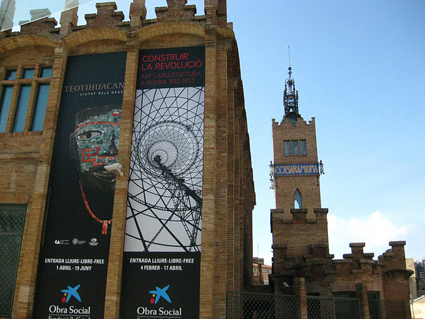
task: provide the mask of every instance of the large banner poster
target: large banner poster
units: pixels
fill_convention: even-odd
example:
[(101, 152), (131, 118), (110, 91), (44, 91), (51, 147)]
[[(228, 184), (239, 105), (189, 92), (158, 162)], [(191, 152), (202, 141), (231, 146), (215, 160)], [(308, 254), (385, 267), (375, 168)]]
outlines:
[(150, 50), (141, 51), (139, 58), (138, 83), (136, 96), (129, 182), (123, 276), (121, 314), (120, 318), (199, 318), (199, 305), (202, 201), (204, 121), (205, 62), (205, 47), (187, 47), (181, 48)]
[(69, 57), (65, 75), (50, 176), (49, 189), (36, 288), (34, 318), (39, 319), (80, 318), (103, 319), (104, 315), (105, 295), (114, 195), (116, 175), (120, 173), (120, 165), (117, 161), (119, 146), (121, 115), (126, 59), (126, 52), (100, 54)]

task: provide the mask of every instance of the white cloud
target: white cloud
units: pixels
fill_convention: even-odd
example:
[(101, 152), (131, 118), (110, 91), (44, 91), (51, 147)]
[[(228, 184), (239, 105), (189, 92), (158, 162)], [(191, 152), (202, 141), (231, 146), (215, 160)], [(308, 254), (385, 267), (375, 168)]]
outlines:
[(379, 212), (373, 212), (370, 216), (363, 218), (352, 218), (348, 220), (332, 215), (328, 215), (328, 221), (330, 248), (330, 253), (335, 255), (335, 258), (342, 259), (342, 254), (351, 253), (349, 244), (354, 242), (357, 243), (362, 242), (366, 244), (363, 252), (370, 253), (375, 253), (375, 259), (391, 247), (388, 245), (390, 241), (407, 240), (405, 239), (415, 226), (411, 225), (399, 226), (394, 224)]

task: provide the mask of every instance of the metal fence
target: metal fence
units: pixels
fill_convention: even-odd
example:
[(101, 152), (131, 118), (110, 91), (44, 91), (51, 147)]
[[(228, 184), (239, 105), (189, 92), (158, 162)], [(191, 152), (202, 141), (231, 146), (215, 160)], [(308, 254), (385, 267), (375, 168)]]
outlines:
[(297, 319), (297, 305), (295, 296), (278, 295), (240, 292), (227, 292), (227, 319), (277, 319), (275, 318), (284, 319)]
[(382, 314), (383, 308), (382, 310), (381, 302), (378, 300), (370, 300), (368, 301), (369, 311), (369, 315), (370, 319), (380, 319), (382, 318)]
[[(298, 306), (295, 296), (266, 294), (239, 292), (228, 292), (227, 297), (227, 319), (294, 319), (298, 318)], [(308, 319), (361, 319), (360, 299), (355, 298), (323, 297), (307, 296), (307, 307)], [(379, 317), (371, 317), (379, 319)], [(373, 305), (377, 307), (380, 305)]]
[(308, 319), (360, 319), (361, 310), (360, 305), (360, 300), (356, 298), (325, 297), (307, 296), (307, 303)]
[(9, 317), (11, 313), (14, 290), (18, 267), (22, 235), (23, 227), (25, 219), (26, 207), (25, 205), (0, 205), (0, 317)]

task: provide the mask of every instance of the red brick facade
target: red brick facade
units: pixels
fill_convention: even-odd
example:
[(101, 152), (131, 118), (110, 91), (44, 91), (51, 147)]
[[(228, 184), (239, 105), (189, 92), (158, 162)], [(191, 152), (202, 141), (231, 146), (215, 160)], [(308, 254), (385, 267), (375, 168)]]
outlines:
[[(145, 0), (133, 0), (130, 10), (130, 21), (126, 21), (114, 2), (97, 3), (97, 13), (85, 15), (87, 25), (77, 26), (77, 7), (62, 13), (61, 27), (57, 28), (55, 18), (45, 18), (22, 26), (20, 32), (5, 31), (0, 34), (0, 76), (3, 80), (6, 69), (30, 67), (52, 66), (52, 72), (43, 132), (31, 132), (27, 123), (23, 133), (11, 133), (14, 110), (10, 110), (5, 133), (0, 133), (0, 163), (3, 173), (0, 183), (0, 204), (27, 204), (27, 211), (11, 318), (31, 318), (34, 302), (37, 268), (46, 202), (52, 153), (67, 57), (77, 55), (123, 51), (127, 52), (120, 141), (119, 162), (123, 164), (124, 175), (117, 178), (115, 196), (105, 304), (105, 318), (119, 318), (122, 264), (130, 153), (138, 58), (139, 50), (148, 49), (197, 46), (202, 45), (206, 47), (204, 164), (201, 278), (200, 318), (224, 318), (226, 309), (226, 291), (231, 290), (243, 290), (244, 286), (250, 284), (252, 269), (252, 225), (251, 216), (255, 201), (249, 142), (237, 46), (234, 33), (227, 25), (226, 0), (205, 0), (205, 15), (195, 16), (196, 8), (186, 4), (186, 0), (167, 0), (168, 6), (156, 9), (157, 19), (146, 20)], [(28, 112), (28, 124), (32, 114)]]

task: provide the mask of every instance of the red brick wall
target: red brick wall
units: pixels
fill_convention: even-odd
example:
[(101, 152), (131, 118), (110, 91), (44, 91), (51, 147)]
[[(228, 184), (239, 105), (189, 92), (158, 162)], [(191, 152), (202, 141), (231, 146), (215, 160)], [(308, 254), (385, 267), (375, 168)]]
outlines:
[(194, 46), (206, 45), (206, 70), (203, 217), (201, 285), (201, 318), (224, 318), (227, 290), (242, 290), (251, 278), (252, 256), (252, 224), (251, 215), (255, 202), (249, 143), (237, 47), (233, 31), (226, 27), (226, 1), (216, 1), (215, 10), (208, 10), (208, 16), (194, 17), (194, 6), (187, 6), (184, 1), (170, 1), (169, 8), (159, 10), (158, 20), (145, 20), (146, 11), (142, 2), (133, 5), (131, 21), (123, 22), (123, 15), (112, 2), (97, 5), (97, 13), (86, 15), (87, 26), (75, 26), (76, 10), (64, 13), (61, 20), (63, 29), (56, 28), (55, 19), (46, 19), (31, 23), (22, 28), (22, 33), (3, 32), (0, 37), (0, 72), (4, 72), (5, 68), (21, 65), (28, 67), (38, 64), (45, 64), (53, 66), (48, 104), (43, 132), (6, 133), (0, 135), (0, 166), (7, 171), (0, 181), (0, 203), (28, 203), (28, 208), (13, 308), (13, 318), (30, 318), (32, 311), (38, 259), (57, 116), (60, 103), (63, 79), (68, 56), (121, 51), (127, 51), (127, 63), (124, 92), (119, 161), (124, 167), (124, 176), (117, 178), (106, 293), (105, 318), (118, 318), (121, 290), (121, 277), (127, 194), (130, 151), (137, 70), (138, 53), (140, 49)]

